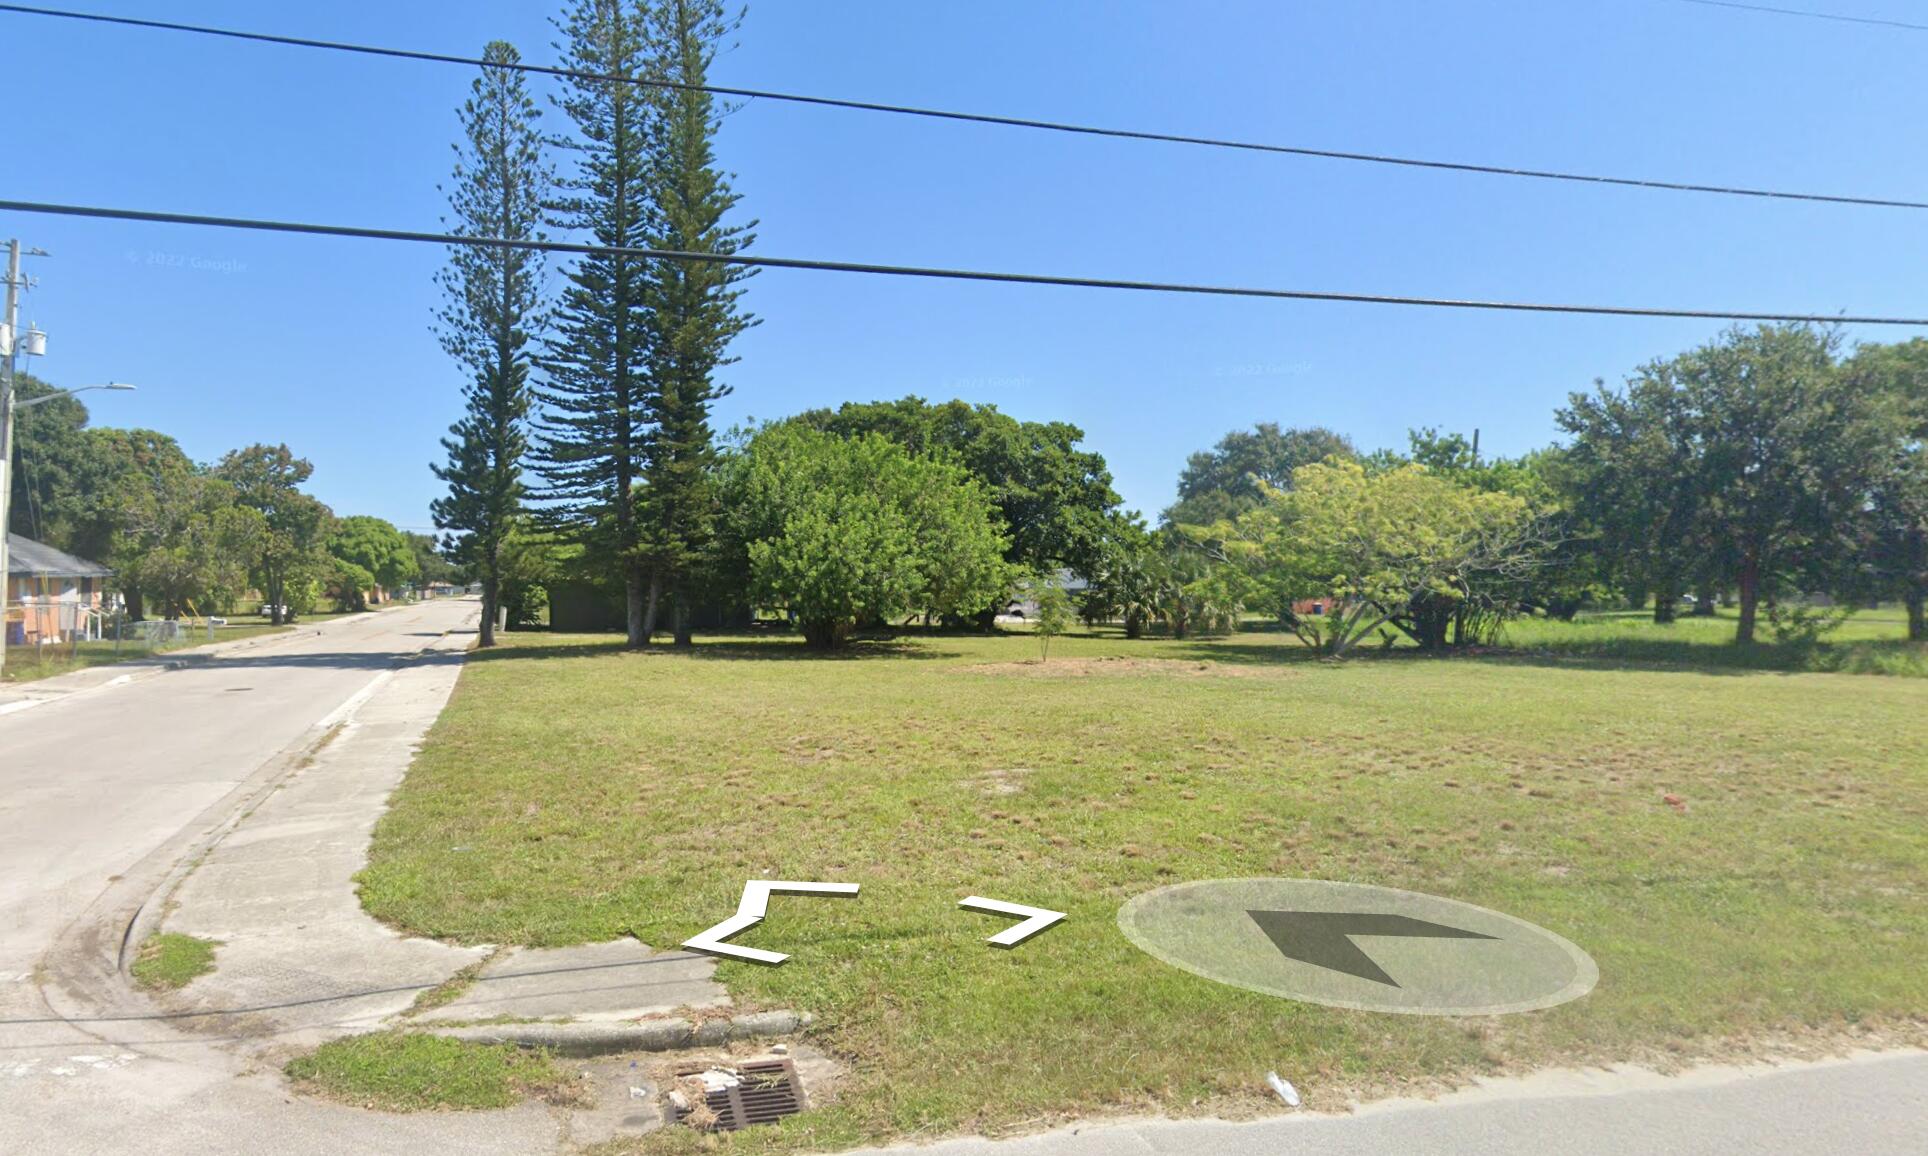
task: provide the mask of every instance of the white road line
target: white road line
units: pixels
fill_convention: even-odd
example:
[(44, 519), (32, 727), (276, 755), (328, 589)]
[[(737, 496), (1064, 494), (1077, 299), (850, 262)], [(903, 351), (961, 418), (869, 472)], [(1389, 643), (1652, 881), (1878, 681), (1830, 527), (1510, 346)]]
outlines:
[(394, 676), (395, 670), (386, 670), (377, 675), (316, 724), (322, 730), (330, 729), (351, 716), (370, 700), (378, 689)]

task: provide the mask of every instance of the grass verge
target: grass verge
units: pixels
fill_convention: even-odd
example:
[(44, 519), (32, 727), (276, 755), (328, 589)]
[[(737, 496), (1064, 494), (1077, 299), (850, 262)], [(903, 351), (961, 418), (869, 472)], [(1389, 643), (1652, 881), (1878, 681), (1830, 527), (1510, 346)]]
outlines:
[[(733, 912), (746, 878), (838, 879), (863, 885), (859, 901), (781, 900), (741, 942), (793, 953), (780, 970), (724, 961), (718, 974), (739, 998), (814, 1012), (813, 1038), (850, 1067), (837, 1103), (733, 1141), (747, 1150), (846, 1146), (898, 1136), (1035, 1128), (1076, 1113), (1268, 1110), (1265, 1071), (1282, 1071), (1324, 1108), (1348, 1094), (1552, 1063), (1744, 1055), (1760, 1041), (1872, 1032), (1923, 1039), (1928, 977), (1928, 698), (1920, 681), (1756, 670), (1720, 664), (1660, 667), (1567, 654), (1436, 659), (1400, 653), (1318, 663), (1278, 633), (1210, 641), (1128, 640), (1109, 633), (1063, 637), (1043, 665), (1028, 637), (923, 637), (817, 659), (793, 639), (705, 638), (692, 654), (624, 652), (607, 638), (507, 634), (502, 649), (477, 654), (377, 831), (360, 894), (372, 913), (410, 932), (463, 942), (563, 945), (622, 935), (673, 945)], [(1168, 882), (1246, 876), (1346, 879), (1439, 894), (1508, 912), (1569, 938), (1594, 955), (1603, 979), (1588, 998), (1542, 1012), (1471, 1020), (1378, 1015), (1291, 1002), (1208, 982), (1142, 954), (1116, 930), (1120, 903)], [(982, 938), (1005, 924), (955, 909), (969, 893), (1068, 911), (1065, 924), (1014, 951), (987, 949)]]
[(395, 1112), (434, 1110), (483, 1110), (509, 1107), (530, 1096), (558, 1103), (576, 1103), (582, 1095), (580, 1082), (548, 1054), (504, 1045), (488, 1045), (418, 1033), (384, 1032), (338, 1039), (286, 1064), (285, 1073), (301, 1091), (365, 1108)]
[[(189, 636), (177, 642), (151, 648), (131, 640), (118, 645), (112, 640), (83, 642), (72, 648), (58, 647), (56, 653), (43, 654), (36, 647), (18, 646), (8, 648), (4, 673), (4, 685), (14, 685), (97, 667), (140, 660), (210, 643), (205, 627), (190, 631)], [(288, 631), (293, 628), (251, 623), (215, 627), (212, 642), (217, 644)]]
[(214, 954), (219, 942), (176, 933), (159, 933), (143, 942), (130, 969), (136, 984), (151, 990), (172, 990), (182, 988), (194, 979), (214, 970)]
[(1503, 645), (1542, 656), (1588, 659), (1592, 662), (1697, 669), (1726, 669), (1928, 677), (1928, 643), (1907, 642), (1905, 614), (1897, 608), (1858, 611), (1831, 633), (1810, 644), (1773, 643), (1768, 625), (1761, 624), (1761, 642), (1745, 647), (1734, 645), (1735, 613), (1726, 609), (1710, 617), (1683, 617), (1668, 625), (1654, 625), (1649, 612), (1615, 612), (1587, 615), (1573, 622), (1525, 619), (1508, 626)]

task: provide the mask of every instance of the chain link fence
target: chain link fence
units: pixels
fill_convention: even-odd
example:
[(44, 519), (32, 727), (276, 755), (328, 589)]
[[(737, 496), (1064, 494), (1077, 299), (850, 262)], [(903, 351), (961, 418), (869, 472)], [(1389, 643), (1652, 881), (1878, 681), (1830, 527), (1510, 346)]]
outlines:
[(129, 659), (215, 640), (216, 619), (195, 622), (155, 619), (134, 621), (117, 607), (103, 610), (76, 600), (30, 599), (8, 602), (4, 623), (0, 625), (0, 643), (6, 647), (5, 665), (9, 672), (55, 672)]

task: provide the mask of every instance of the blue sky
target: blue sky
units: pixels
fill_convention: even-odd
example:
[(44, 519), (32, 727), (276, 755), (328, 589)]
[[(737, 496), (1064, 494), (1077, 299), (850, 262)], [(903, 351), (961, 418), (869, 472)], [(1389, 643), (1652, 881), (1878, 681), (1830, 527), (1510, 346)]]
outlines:
[[(716, 71), (719, 83), (1343, 149), (1866, 195), (1928, 197), (1926, 34), (1712, 8), (1669, 0), (1401, 0), (908, 4), (886, 0), (762, 0)], [(1853, 313), (1928, 314), (1928, 214), (1569, 185), (928, 122), (761, 102), (733, 114), (720, 140), (765, 254), (1386, 293)], [(1716, 324), (1197, 298), (765, 271), (746, 300), (764, 322), (740, 341), (720, 424), (905, 393), (988, 402), (1023, 418), (1074, 420), (1109, 460), (1128, 504), (1156, 513), (1187, 454), (1257, 420), (1332, 425), (1366, 447), (1403, 444), (1408, 426), (1478, 427), (1493, 452), (1516, 453), (1553, 439), (1552, 411), (1570, 391), (1708, 338)], [(426, 528), (438, 439), (458, 412), (461, 378), (430, 335), (437, 248), (0, 214), (0, 233), (49, 249), (23, 315), (51, 333), (50, 355), (32, 368), (61, 384), (133, 380), (138, 394), (90, 395), (97, 423), (160, 428), (202, 460), (251, 441), (285, 441), (316, 464), (313, 490), (337, 509)], [(9, 83), (5, 197), (411, 228), (436, 227), (467, 70), (0, 15)], [(499, 36), (540, 62), (554, 60), (545, 2), (288, 4), (90, 2), (92, 9), (469, 54)], [(1901, 19), (1920, 16), (1905, 0), (1811, 0), (1833, 12)], [(1892, 329), (1848, 336), (1889, 341), (1917, 334)]]

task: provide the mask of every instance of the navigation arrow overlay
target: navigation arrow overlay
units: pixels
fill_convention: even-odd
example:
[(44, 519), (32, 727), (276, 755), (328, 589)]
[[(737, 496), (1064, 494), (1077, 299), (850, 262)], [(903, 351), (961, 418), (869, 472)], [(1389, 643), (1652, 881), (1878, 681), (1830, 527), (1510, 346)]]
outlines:
[(854, 895), (859, 892), (859, 884), (770, 880), (751, 880), (745, 884), (736, 914), (684, 942), (682, 946), (693, 950), (772, 965), (782, 964), (790, 957), (786, 954), (728, 944), (724, 941), (760, 922), (766, 914), (769, 897), (773, 892), (805, 894)]
[(1397, 914), (1371, 913), (1251, 910), (1247, 913), (1285, 957), (1398, 988), (1399, 984), (1350, 938), (1358, 935), (1493, 940), (1497, 937)]
[(1018, 917), (1023, 921), (988, 939), (988, 943), (999, 947), (1010, 948), (1066, 918), (1065, 913), (977, 896), (971, 896), (959, 901), (959, 907)]

